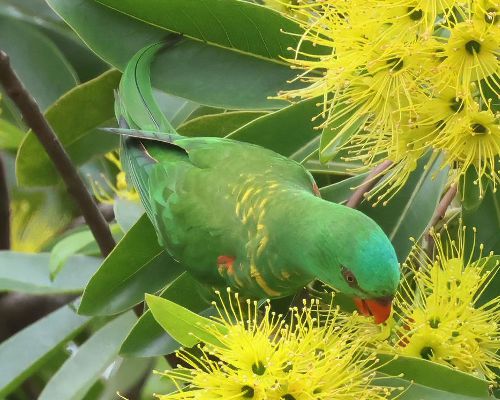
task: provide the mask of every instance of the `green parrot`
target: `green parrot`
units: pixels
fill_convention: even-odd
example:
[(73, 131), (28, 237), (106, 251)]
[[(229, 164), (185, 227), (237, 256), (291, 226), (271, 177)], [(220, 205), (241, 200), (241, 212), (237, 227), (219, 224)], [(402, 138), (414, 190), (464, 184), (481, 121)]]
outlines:
[(207, 137), (184, 137), (176, 133), (154, 100), (148, 74), (152, 57), (160, 46), (156, 45), (143, 50), (132, 59), (123, 76), (117, 96), (116, 109), (121, 128), (107, 130), (121, 135), (121, 158), (128, 176), (139, 194), (147, 214), (155, 228), (161, 244), (199, 281), (215, 287), (232, 287), (242, 295), (255, 298), (278, 298), (292, 294), (316, 278), (353, 297), (360, 311), (366, 315), (373, 315), (377, 324), (385, 321), (391, 313), (391, 302), (400, 281), (400, 269), (393, 246), (381, 228), (371, 219), (359, 211), (322, 199), (312, 176), (303, 166), (275, 152), (259, 146), (225, 138)]

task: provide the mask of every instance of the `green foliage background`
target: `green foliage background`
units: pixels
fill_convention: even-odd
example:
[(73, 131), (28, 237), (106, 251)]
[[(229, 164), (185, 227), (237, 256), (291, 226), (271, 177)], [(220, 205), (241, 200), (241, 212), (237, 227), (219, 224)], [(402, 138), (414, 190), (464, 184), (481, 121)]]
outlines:
[[(98, 128), (114, 126), (114, 96), (123, 68), (135, 53), (147, 45), (162, 41), (171, 31), (184, 34), (182, 41), (174, 49), (160, 53), (152, 65), (151, 79), (162, 111), (181, 134), (191, 136), (223, 136), (262, 145), (304, 164), (314, 174), (324, 198), (342, 204), (366, 175), (353, 175), (348, 171), (357, 165), (344, 162), (339, 154), (324, 165), (317, 160), (320, 134), (311, 120), (318, 112), (315, 99), (292, 104), (268, 98), (291, 85), (286, 82), (297, 74), (284, 62), (296, 45), (296, 36), (281, 33), (301, 33), (301, 28), (283, 15), (259, 5), (237, 0), (49, 0), (45, 3), (33, 0), (4, 0), (0, 2), (0, 48), (10, 55), (14, 68), (37, 101), (74, 162), (90, 182), (116, 179), (116, 168), (102, 156), (118, 146), (116, 137), (101, 133)], [(0, 399), (112, 399), (117, 390), (134, 398), (151, 398), (152, 392), (168, 392), (168, 383), (149, 375), (153, 367), (166, 368), (163, 356), (176, 350), (180, 344), (163, 329), (143, 303), (145, 293), (155, 293), (194, 312), (207, 315), (211, 312), (200, 287), (158, 244), (154, 230), (138, 204), (117, 198), (113, 205), (113, 232), (120, 243), (104, 261), (100, 256), (97, 247), (51, 163), (33, 134), (28, 131), (12, 102), (4, 94), (0, 104), (0, 154), (6, 166), (12, 207), (12, 249), (0, 252), (0, 303), (16, 293), (22, 301), (33, 301), (32, 295), (51, 296), (50, 312), (28, 321), (17, 333), (7, 327), (23, 309), (14, 304), (9, 313), (0, 308), (0, 341)], [(411, 246), (410, 237), (421, 238), (427, 229), (445, 189), (446, 175), (437, 161), (425, 170), (423, 162), (412, 174), (407, 184), (385, 208), (362, 203), (360, 209), (380, 224), (393, 243), (401, 262), (408, 256)], [(490, 399), (487, 382), (423, 360), (401, 358), (382, 368), (387, 384), (410, 386), (401, 399)], [(500, 192), (488, 191), (483, 201), (478, 201), (469, 175), (466, 193), (461, 192), (445, 219), (455, 221), (461, 216), (467, 226), (478, 227), (478, 241), (485, 243), (485, 250), (500, 253)], [(192, 316), (175, 310), (174, 314), (190, 325)], [(164, 316), (173, 314), (167, 303), (157, 304)], [(144, 310), (140, 319), (130, 310), (136, 306)]]

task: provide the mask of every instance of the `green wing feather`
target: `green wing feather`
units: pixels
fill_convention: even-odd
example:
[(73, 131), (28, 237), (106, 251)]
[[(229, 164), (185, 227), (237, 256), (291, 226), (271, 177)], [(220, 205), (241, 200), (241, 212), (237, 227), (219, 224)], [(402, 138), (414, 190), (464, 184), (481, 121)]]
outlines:
[[(256, 254), (269, 233), (258, 227), (265, 222), (263, 204), (271, 198), (280, 207), (280, 203), (288, 198), (280, 193), (290, 191), (311, 195), (313, 178), (302, 166), (276, 153), (261, 147), (228, 139), (211, 137), (189, 138), (179, 135), (166, 119), (154, 100), (149, 77), (149, 67), (154, 55), (163, 45), (152, 45), (139, 52), (127, 66), (121, 81), (115, 107), (121, 128), (107, 130), (122, 136), (122, 160), (127, 174), (138, 191), (147, 214), (154, 226), (162, 243), (174, 258), (181, 260), (193, 275), (207, 283), (219, 286), (232, 285), (258, 296), (276, 295), (277, 291), (267, 285), (275, 275), (281, 276), (282, 270), (290, 267), (286, 253), (280, 258), (280, 249), (273, 248), (273, 257), (266, 257), (266, 253)], [(222, 255), (234, 257), (239, 268), (237, 274), (227, 276), (218, 269), (217, 258)], [(297, 282), (284, 284), (279, 280), (280, 293), (291, 292), (312, 277), (299, 277)], [(282, 269), (276, 259), (282, 259), (285, 264)]]

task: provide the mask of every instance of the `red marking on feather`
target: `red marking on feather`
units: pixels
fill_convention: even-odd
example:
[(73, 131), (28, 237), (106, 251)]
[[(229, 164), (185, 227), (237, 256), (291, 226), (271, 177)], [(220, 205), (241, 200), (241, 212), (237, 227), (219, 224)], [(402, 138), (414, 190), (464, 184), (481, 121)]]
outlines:
[(321, 198), (321, 194), (317, 184), (315, 183), (317, 182), (313, 182), (313, 187), (312, 185), (313, 191), (313, 192), (316, 196)]
[(233, 274), (234, 270), (233, 265), (236, 258), (232, 256), (220, 255), (222, 256), (218, 256), (217, 261), (219, 272), (221, 272), (225, 270), (228, 274)]

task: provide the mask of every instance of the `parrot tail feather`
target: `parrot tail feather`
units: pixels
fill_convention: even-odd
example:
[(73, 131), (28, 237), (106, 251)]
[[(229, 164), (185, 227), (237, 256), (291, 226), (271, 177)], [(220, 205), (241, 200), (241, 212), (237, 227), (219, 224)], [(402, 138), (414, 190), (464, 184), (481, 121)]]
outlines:
[(119, 128), (102, 128), (101, 130), (108, 133), (122, 135), (120, 136), (145, 140), (149, 141), (164, 142), (162, 143), (174, 144), (176, 140), (182, 139), (186, 137), (181, 135), (173, 133), (168, 133), (153, 131), (135, 129)]

